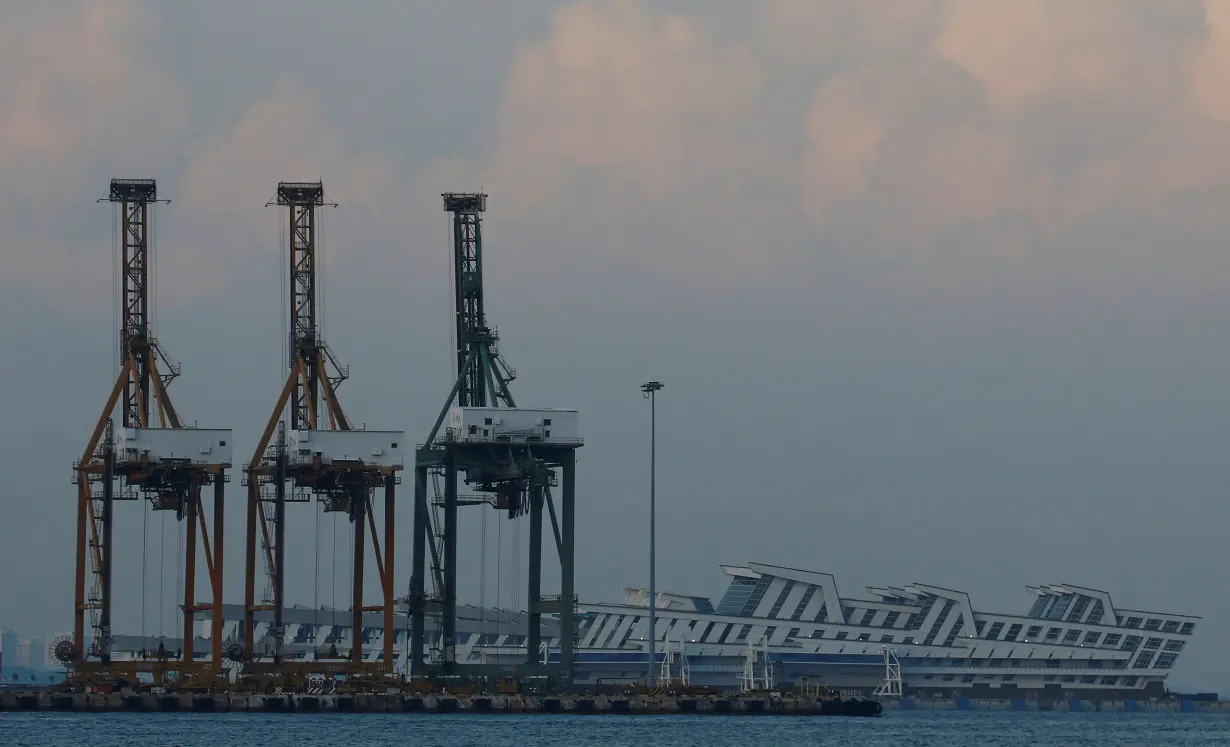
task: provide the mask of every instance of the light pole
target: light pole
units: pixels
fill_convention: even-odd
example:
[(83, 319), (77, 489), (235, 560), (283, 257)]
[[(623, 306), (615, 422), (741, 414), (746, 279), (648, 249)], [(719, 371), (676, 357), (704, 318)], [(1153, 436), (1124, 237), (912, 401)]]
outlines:
[(649, 618), (648, 679), (649, 687), (654, 687), (656, 683), (656, 545), (655, 537), (656, 521), (656, 408), (655, 394), (665, 386), (658, 381), (648, 381), (640, 387), (644, 397), (650, 399), (651, 405), (650, 504), (649, 542), (650, 546), (649, 559)]

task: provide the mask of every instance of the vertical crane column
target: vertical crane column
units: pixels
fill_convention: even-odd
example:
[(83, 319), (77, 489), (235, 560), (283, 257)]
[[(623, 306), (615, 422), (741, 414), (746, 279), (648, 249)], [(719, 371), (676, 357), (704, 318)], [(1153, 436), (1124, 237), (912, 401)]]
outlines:
[(277, 204), (287, 207), (290, 249), (290, 349), (290, 365), (303, 361), (303, 375), (295, 380), (290, 415), (290, 429), (295, 430), (311, 430), (317, 428), (317, 415), (320, 403), (320, 382), (317, 364), (319, 342), (317, 336), (316, 284), (317, 250), (316, 244), (317, 206), (323, 204), (323, 188), (319, 185), (279, 185)]
[(129, 183), (118, 189), (114, 182), (109, 199), (120, 203), (123, 247), (121, 360), (132, 360), (132, 371), (125, 381), (122, 410), (122, 424), (124, 428), (149, 427), (151, 369), (152, 369), (150, 338), (149, 250), (148, 231), (150, 202), (156, 199), (156, 187), (153, 179), (138, 183)]
[(478, 361), (479, 365), (467, 365), (470, 354), (493, 340), (486, 326), (483, 307), (481, 212), (485, 209), (485, 195), (445, 195), (445, 209), (453, 212), (455, 326), (456, 354), (456, 370), (459, 374), (460, 386), (457, 392), (457, 405), (463, 407), (482, 407), (487, 405), (487, 389), (485, 357)]

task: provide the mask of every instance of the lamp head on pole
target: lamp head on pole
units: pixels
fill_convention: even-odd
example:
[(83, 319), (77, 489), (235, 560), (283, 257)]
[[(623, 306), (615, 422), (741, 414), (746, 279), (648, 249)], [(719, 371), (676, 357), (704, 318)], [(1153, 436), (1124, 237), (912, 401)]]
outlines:
[(664, 386), (663, 384), (657, 381), (648, 381), (640, 387), (644, 398), (650, 398), (654, 392), (661, 390)]

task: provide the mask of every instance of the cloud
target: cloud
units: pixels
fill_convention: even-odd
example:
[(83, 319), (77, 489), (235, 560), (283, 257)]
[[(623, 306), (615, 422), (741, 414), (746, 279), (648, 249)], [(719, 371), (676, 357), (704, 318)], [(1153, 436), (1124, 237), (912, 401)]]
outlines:
[(1157, 23), (1156, 14), (1169, 11), (1170, 17), (1180, 17), (1194, 6), (1181, 1), (1124, 3), (1120, 0), (1088, 0), (1076, 4), (1059, 0), (1032, 0), (1028, 2), (984, 2), (980, 0), (949, 0), (942, 10), (943, 23), (934, 46), (939, 54), (961, 66), (983, 84), (993, 111), (1007, 116), (1020, 115), (1029, 107), (1043, 101), (1059, 104), (1081, 98), (1093, 98), (1107, 105), (1123, 98), (1139, 102), (1168, 98), (1181, 71), (1181, 53), (1185, 40), (1184, 29)]
[(43, 194), (80, 169), (81, 163), (125, 154), (129, 160), (150, 161), (179, 133), (183, 122), (183, 93), (146, 50), (160, 28), (138, 2), (120, 0), (107, 3), (40, 3), (7, 18), (0, 36), (0, 171), (6, 190), (19, 187), (22, 194)]
[(324, 178), (327, 193), (335, 190), (346, 193), (347, 203), (375, 210), (383, 204), (383, 195), (394, 179), (392, 159), (378, 149), (355, 146), (329, 125), (327, 109), (311, 89), (290, 78), (283, 78), (271, 94), (250, 106), (228, 130), (199, 146), (181, 183), (181, 192), (197, 209), (241, 215), (254, 224), (265, 224), (261, 216), (262, 204), (274, 194), (278, 181), (313, 181)]
[(891, 38), (903, 27), (931, 35), (918, 54), (910, 57), (883, 55), (874, 42), (852, 48), (841, 69), (825, 79), (814, 93), (806, 120), (807, 144), (802, 169), (804, 213), (820, 231), (830, 230), (836, 219), (878, 221), (880, 234), (907, 246), (930, 245), (945, 231), (1006, 220), (1051, 237), (1082, 220), (1108, 218), (1121, 209), (1150, 211), (1157, 220), (1184, 221), (1190, 210), (1174, 203), (1198, 190), (1219, 187), (1230, 177), (1227, 133), (1210, 125), (1209, 119), (1230, 116), (1230, 98), (1222, 84), (1230, 67), (1230, 11), (1222, 0), (1205, 4), (1093, 0), (1089, 3), (948, 1), (933, 7), (933, 23), (919, 21), (912, 10), (894, 22), (851, 9), (845, 23), (868, 35), (867, 23), (884, 22), (886, 31), (870, 38)]
[[(75, 212), (104, 194), (110, 176), (147, 176), (182, 135), (185, 119), (183, 90), (159, 67), (151, 49), (160, 27), (138, 2), (119, 0), (107, 3), (55, 2), (32, 4), (8, 12), (0, 31), (0, 220), (6, 227), (4, 245), (0, 249), (0, 277), (11, 287), (45, 286), (52, 282), (68, 296), (107, 294), (97, 283), (97, 265), (81, 261), (109, 243), (105, 230), (97, 232), (98, 240), (85, 242), (69, 233), (75, 221), (63, 218), (66, 210)], [(100, 208), (99, 226), (106, 220)]]
[(482, 181), (502, 193), (508, 211), (551, 210), (553, 201), (568, 194), (578, 183), (601, 183), (604, 197), (651, 201), (678, 198), (690, 188), (732, 175), (744, 161), (737, 145), (736, 125), (752, 113), (763, 75), (747, 46), (719, 43), (699, 20), (652, 10), (641, 0), (577, 2), (555, 11), (548, 38), (520, 49), (514, 58), (499, 112), (498, 140)]
[(846, 68), (890, 65), (916, 58), (926, 50), (941, 21), (939, 12), (945, 0), (913, 0), (907, 3), (882, 2), (852, 3), (845, 0), (761, 0), (755, 18), (754, 35), (763, 56), (784, 66), (839, 71)]
[[(248, 254), (234, 230), (271, 236), (275, 218), (263, 206), (278, 180), (322, 177), (330, 194), (369, 219), (362, 232), (374, 245), (404, 244), (405, 220), (438, 217), (438, 191), (486, 188), (501, 219), (543, 224), (566, 212), (571, 236), (618, 233), (621, 239), (593, 240), (588, 252), (656, 256), (652, 241), (670, 241), (680, 271), (732, 278), (751, 269), (768, 276), (779, 262), (867, 228), (901, 251), (1002, 222), (1053, 238), (1083, 220), (1111, 220), (1124, 209), (1164, 222), (1220, 220), (1208, 196), (1222, 188), (1230, 171), (1223, 123), (1230, 122), (1230, 5), (1224, 0), (1091, 0), (1087, 3), (929, 0), (907, 3), (849, 3), (838, 0), (761, 0), (742, 25), (706, 11), (668, 12), (643, 0), (583, 0), (556, 6), (541, 37), (522, 44), (491, 83), (502, 86), (488, 142), (423, 152), (377, 134), (394, 128), (356, 125), (356, 109), (374, 119), (403, 119), (402, 103), (368, 92), (356, 99), (309, 76), (250, 81), (222, 107), (199, 106), (192, 76), (172, 78), (151, 45), (177, 16), (158, 15), (134, 0), (99, 5), (66, 1), (43, 4), (0, 30), (0, 214), (11, 227), (2, 262), (9, 278), (62, 272), (74, 250), (49, 198), (67, 198), (65, 185), (92, 181), (71, 199), (95, 196), (109, 175), (149, 173), (175, 197), (176, 235), (198, 248), (167, 253), (166, 270), (192, 271), (204, 290), (235, 270)], [(575, 249), (538, 240), (534, 259), (552, 259)]]
[[(165, 265), (167, 271), (193, 277), (195, 293), (208, 293), (241, 269), (253, 254), (251, 246), (228, 246), (227, 234), (238, 228), (267, 248), (273, 245), (280, 229), (280, 215), (267, 205), (280, 181), (323, 181), (326, 197), (345, 204), (346, 211), (370, 215), (397, 209), (397, 161), (393, 153), (355, 143), (330, 124), (328, 109), (310, 87), (284, 76), (265, 97), (253, 103), (229, 127), (197, 144), (177, 190), (191, 213), (180, 226), (184, 244)], [(354, 247), (350, 241), (322, 243), (323, 261), (330, 261)], [(331, 213), (322, 220), (333, 222)], [(339, 215), (341, 221), (354, 218)]]

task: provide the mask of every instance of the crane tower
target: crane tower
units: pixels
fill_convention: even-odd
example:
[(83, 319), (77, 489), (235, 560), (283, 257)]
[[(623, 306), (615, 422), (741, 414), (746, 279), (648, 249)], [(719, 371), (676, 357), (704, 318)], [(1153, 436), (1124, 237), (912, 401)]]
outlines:
[[(450, 393), (423, 446), (416, 450), (412, 575), (408, 603), (411, 620), (409, 664), (414, 674), (429, 675), (466, 673), (497, 676), (509, 672), (504, 662), (460, 663), (456, 657), (458, 588), (458, 509), (465, 505), (501, 511), (509, 520), (529, 516), (528, 617), (525, 658), (512, 668), (520, 674), (544, 675), (570, 683), (575, 633), (574, 557), (575, 452), (581, 445), (576, 410), (518, 408), (509, 387), (516, 375), (499, 354), (497, 332), (487, 324), (484, 307), (482, 220), (488, 195), (472, 193), (444, 193), (444, 209), (452, 215), (456, 376)], [(544, 509), (549, 515), (561, 573), (559, 595), (543, 595), (541, 574)], [(542, 615), (557, 615), (560, 632), (559, 655), (540, 659)], [(436, 617), (439, 634), (430, 652), (425, 650), (427, 616)], [(459, 477), (475, 494), (459, 496)], [(560, 512), (556, 511), (553, 490), (560, 487)], [(428, 483), (435, 487), (434, 496), (428, 496)], [(430, 574), (432, 593), (426, 590)]]
[[(87, 679), (120, 678), (134, 683), (138, 672), (150, 672), (159, 683), (170, 673), (187, 678), (219, 675), (222, 667), (223, 529), (225, 472), (231, 465), (231, 431), (186, 427), (168, 395), (168, 385), (181, 371), (170, 361), (152, 331), (152, 207), (159, 202), (154, 179), (112, 179), (107, 197), (100, 199), (118, 205), (121, 231), (120, 272), (121, 283), (120, 370), (80, 460), (74, 464), (73, 480), (77, 487), (76, 553), (73, 637), (58, 644), (55, 656), (77, 676)], [(114, 554), (115, 503), (145, 499), (154, 511), (173, 511), (184, 531), (183, 636), (175, 656), (162, 649), (155, 655), (129, 660), (112, 660), (115, 573)], [(199, 662), (193, 649), (196, 614), (212, 611), (211, 654)], [(196, 601), (196, 556), (198, 541), (203, 549), (212, 600), (204, 604)], [(207, 485), (213, 485), (213, 540), (212, 545), (202, 495)], [(92, 634), (87, 646), (86, 616)]]
[[(371, 673), (391, 671), (393, 662), (394, 499), (402, 462), (402, 432), (357, 430), (342, 409), (336, 388), (348, 377), (348, 369), (339, 365), (320, 334), (318, 267), (318, 209), (336, 204), (326, 202), (322, 182), (280, 182), (272, 204), (287, 210), (289, 248), (289, 373), (250, 462), (245, 467), (245, 481), (248, 488), (244, 614), (242, 643), (230, 655), (243, 661), (245, 674), (275, 675), (340, 672)], [(311, 502), (314, 497), (324, 511), (346, 514), (353, 529), (352, 634), (348, 652), (321, 651), (291, 662), (283, 653), (285, 629), (286, 509), (289, 504)], [(383, 660), (364, 661), (363, 650), (364, 613), (382, 613)], [(369, 532), (382, 592), (381, 605), (363, 605), (365, 545)], [(373, 509), (373, 495), (378, 487), (384, 487), (383, 546)], [(257, 601), (258, 532), (266, 582), (263, 598)], [(270, 623), (268, 635), (259, 646), (253, 635), (258, 616)]]

